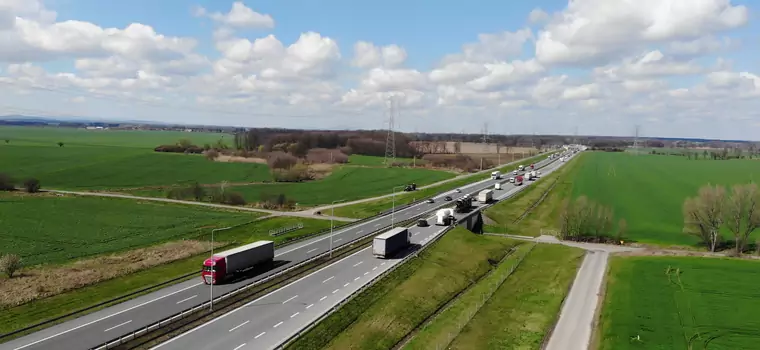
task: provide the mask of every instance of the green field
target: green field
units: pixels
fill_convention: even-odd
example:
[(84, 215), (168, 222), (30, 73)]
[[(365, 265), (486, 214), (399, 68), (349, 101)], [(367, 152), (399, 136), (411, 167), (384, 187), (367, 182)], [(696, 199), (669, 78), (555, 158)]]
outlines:
[(600, 350), (653, 349), (675, 349), (694, 350), (703, 349), (728, 350), (757, 349), (760, 335), (760, 262), (743, 260), (683, 257), (613, 257), (609, 269), (607, 287), (597, 337)]
[[(371, 156), (354, 154), (349, 156), (349, 163), (347, 163), (351, 165), (366, 166), (385, 166), (385, 158), (377, 156)], [(403, 163), (421, 165), (426, 162), (420, 159), (406, 158), (396, 158), (395, 161), (397, 163)]]
[(20, 254), (27, 265), (64, 262), (71, 259), (151, 245), (166, 241), (196, 237), (214, 228), (246, 223), (255, 219), (259, 215), (252, 213), (226, 212), (199, 207), (108, 198), (41, 195), (0, 194), (0, 233), (0, 252)]
[(440, 307), (494, 268), (488, 261), (500, 261), (511, 248), (523, 243), (499, 237), (476, 235), (462, 228), (455, 228), (414, 259), (401, 266), (379, 282), (346, 304), (296, 341), (287, 349), (389, 349), (430, 316)]
[(56, 142), (63, 142), (67, 148), (72, 146), (81, 147), (123, 147), (145, 149), (152, 149), (161, 144), (173, 144), (182, 139), (186, 139), (201, 147), (206, 143), (212, 144), (222, 139), (229, 144), (233, 140), (230, 134), (194, 132), (165, 131), (117, 130), (90, 130), (65, 127), (34, 127), (0, 126), (0, 144), (5, 144), (5, 140), (10, 140), (9, 145), (19, 144), (21, 145), (52, 146), (58, 147)]
[(616, 217), (615, 222), (620, 218), (625, 218), (628, 224), (627, 237), (638, 242), (671, 245), (696, 245), (698, 240), (694, 237), (682, 233), (683, 227), (682, 206), (685, 198), (696, 195), (700, 187), (709, 183), (723, 185), (752, 182), (754, 174), (760, 174), (760, 162), (749, 160), (689, 160), (683, 157), (648, 155), (634, 155), (622, 153), (589, 152), (581, 159), (582, 163), (569, 181), (573, 184), (572, 193), (573, 197), (584, 195), (601, 204), (612, 206)]

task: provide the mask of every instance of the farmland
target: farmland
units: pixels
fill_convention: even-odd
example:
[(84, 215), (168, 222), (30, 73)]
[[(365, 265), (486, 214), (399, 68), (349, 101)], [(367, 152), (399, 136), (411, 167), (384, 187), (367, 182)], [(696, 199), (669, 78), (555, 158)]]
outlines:
[(590, 199), (613, 208), (616, 218), (625, 218), (628, 223), (627, 237), (638, 242), (667, 245), (696, 245), (697, 238), (682, 233), (683, 227), (682, 206), (685, 198), (696, 195), (699, 188), (707, 183), (723, 185), (752, 182), (754, 174), (760, 173), (760, 162), (749, 160), (690, 160), (684, 157), (648, 155), (635, 155), (620, 153), (590, 152), (584, 155), (583, 166), (578, 168), (566, 181), (572, 184), (572, 197), (584, 195)]
[(45, 263), (59, 263), (74, 259), (100, 254), (121, 251), (168, 241), (196, 237), (213, 228), (245, 223), (255, 219), (257, 214), (217, 211), (199, 207), (105, 198), (44, 195), (0, 194), (0, 218), (3, 233), (0, 237), (0, 252), (20, 254), (26, 265)]
[(63, 142), (66, 147), (112, 147), (146, 149), (152, 149), (161, 144), (174, 143), (181, 139), (186, 139), (198, 145), (202, 145), (207, 143), (212, 144), (221, 139), (229, 142), (231, 135), (219, 133), (212, 133), (168, 131), (106, 130), (90, 130), (59, 127), (32, 127), (0, 126), (0, 140), (9, 140), (8, 145), (57, 146), (56, 142)]
[(653, 349), (724, 349), (728, 350), (755, 349), (760, 338), (760, 323), (758, 316), (760, 305), (758, 282), (760, 278), (760, 262), (744, 260), (684, 257), (613, 257), (609, 268), (608, 281), (597, 337), (600, 350)]

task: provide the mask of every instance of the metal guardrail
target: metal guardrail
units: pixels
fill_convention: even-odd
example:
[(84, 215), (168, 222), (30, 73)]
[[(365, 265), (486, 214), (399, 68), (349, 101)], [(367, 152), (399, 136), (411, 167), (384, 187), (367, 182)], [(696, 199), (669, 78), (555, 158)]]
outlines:
[(301, 222), (299, 222), (289, 227), (282, 227), (277, 229), (273, 229), (269, 231), (269, 235), (272, 236), (277, 236), (297, 230), (302, 229), (305, 225)]

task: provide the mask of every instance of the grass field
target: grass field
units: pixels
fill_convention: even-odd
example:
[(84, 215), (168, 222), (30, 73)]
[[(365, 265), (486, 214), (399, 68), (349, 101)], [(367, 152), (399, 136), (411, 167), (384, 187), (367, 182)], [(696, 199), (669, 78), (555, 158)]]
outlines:
[[(436, 186), (409, 193), (398, 193), (395, 200), (396, 205), (402, 205), (410, 203), (420, 199), (430, 197), (442, 192), (447, 191), (489, 178), (489, 174), (475, 174), (458, 179)], [(338, 216), (354, 218), (362, 218), (371, 216), (392, 208), (393, 202), (393, 198), (384, 198), (380, 199), (336, 208), (335, 209), (335, 215)], [(522, 163), (535, 162), (545, 158), (548, 154), (543, 154), (538, 156), (526, 159)], [(509, 165), (501, 167), (500, 171), (505, 172), (514, 170), (517, 165)]]
[(2, 234), (0, 238), (0, 252), (20, 254), (27, 265), (64, 262), (71, 259), (111, 252), (115, 252), (177, 239), (196, 237), (213, 228), (245, 223), (255, 219), (257, 214), (211, 210), (207, 208), (107, 198), (45, 195), (0, 194), (0, 218)]
[(475, 235), (463, 228), (455, 228), (416, 258), (399, 267), (385, 278), (355, 298), (288, 347), (290, 349), (313, 349), (317, 348), (338, 349), (389, 349), (458, 293), (493, 269), (488, 259), (499, 261), (513, 247), (522, 243), (498, 237)]
[(684, 257), (613, 257), (609, 268), (608, 281), (597, 337), (600, 350), (653, 349), (700, 349), (729, 350), (756, 349), (760, 340), (760, 293), (760, 262), (743, 260)]
[(568, 181), (572, 181), (572, 197), (585, 195), (596, 202), (613, 207), (616, 218), (625, 218), (628, 224), (627, 237), (638, 242), (671, 245), (693, 245), (697, 243), (697, 238), (682, 233), (683, 227), (682, 206), (685, 198), (696, 195), (700, 187), (708, 183), (726, 185), (753, 182), (755, 174), (760, 174), (760, 162), (749, 160), (714, 161), (710, 160), (689, 160), (683, 157), (648, 155), (634, 155), (622, 153), (588, 152), (584, 157), (583, 163)]
[[(372, 166), (385, 166), (385, 158), (377, 156), (370, 156), (354, 154), (354, 155), (349, 156), (349, 165)], [(420, 159), (406, 158), (396, 158), (394, 162), (400, 163), (404, 163), (421, 165), (426, 162)]]
[(66, 147), (98, 147), (102, 146), (109, 147), (121, 147), (145, 149), (152, 149), (161, 144), (173, 144), (182, 139), (186, 139), (201, 147), (206, 143), (212, 144), (222, 139), (229, 145), (232, 141), (232, 135), (220, 133), (213, 133), (169, 131), (111, 130), (91, 130), (62, 127), (34, 127), (0, 126), (0, 144), (5, 144), (5, 140), (9, 140), (11, 145), (57, 146), (57, 142), (63, 142)]
[[(572, 178), (581, 166), (586, 154), (579, 154), (559, 169), (546, 176), (542, 176), (541, 180), (532, 184), (507, 201), (501, 202), (485, 210), (485, 215), (494, 222), (485, 226), (485, 231), (493, 233), (505, 233), (537, 237), (542, 233), (551, 232), (556, 225), (559, 213), (559, 209), (562, 199), (566, 197), (571, 184), (567, 179)], [(538, 201), (541, 202), (520, 220), (520, 217)]]
[(563, 300), (566, 295), (579, 267), (585, 252), (581, 249), (549, 244), (541, 244), (536, 246), (514, 272), (487, 302), (447, 348), (460, 350), (471, 349), (539, 349), (546, 335), (554, 325), (559, 313)]
[[(204, 253), (199, 255), (179, 260), (119, 277), (50, 297), (34, 301), (18, 306), (0, 310), (0, 333), (5, 333), (76, 310), (138, 290), (147, 286), (170, 280), (187, 273), (199, 270), (199, 263), (209, 253)], [(239, 244), (244, 244), (263, 239), (273, 240), (279, 242), (318, 232), (329, 228), (329, 221), (288, 217), (275, 217), (260, 220), (250, 224), (239, 226), (229, 230), (218, 232), (215, 237), (216, 241), (235, 242)], [(303, 228), (292, 232), (275, 237), (269, 236), (269, 230), (284, 227), (289, 227), (298, 222), (305, 224)]]

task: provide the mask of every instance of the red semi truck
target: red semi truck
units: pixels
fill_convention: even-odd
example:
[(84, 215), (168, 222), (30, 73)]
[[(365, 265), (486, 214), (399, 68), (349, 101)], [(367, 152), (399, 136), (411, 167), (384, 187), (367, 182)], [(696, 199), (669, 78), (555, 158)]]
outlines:
[(253, 243), (229, 250), (214, 254), (203, 262), (202, 277), (205, 284), (219, 284), (238, 273), (249, 270), (255, 266), (263, 263), (272, 262), (274, 258), (274, 241), (258, 241)]
[(530, 167), (531, 169), (535, 169), (535, 168), (534, 164), (531, 164)]
[(523, 176), (517, 176), (515, 179), (514, 185), (517, 186), (519, 186), (523, 184)]

